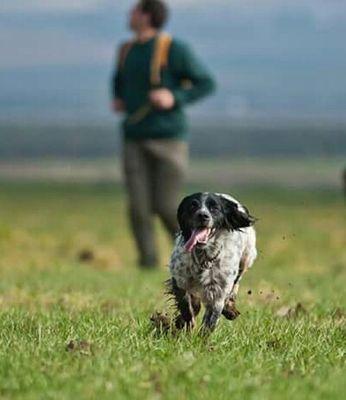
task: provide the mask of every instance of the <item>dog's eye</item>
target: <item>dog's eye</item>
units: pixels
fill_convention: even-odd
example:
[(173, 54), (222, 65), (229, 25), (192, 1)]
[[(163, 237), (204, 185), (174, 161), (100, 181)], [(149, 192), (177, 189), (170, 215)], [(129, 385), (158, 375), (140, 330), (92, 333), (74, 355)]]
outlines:
[(208, 207), (210, 211), (215, 211), (219, 210), (219, 206), (216, 202), (213, 201), (209, 202), (209, 203)]
[(199, 206), (199, 202), (197, 200), (193, 200), (190, 205), (190, 209), (192, 210), (196, 210)]

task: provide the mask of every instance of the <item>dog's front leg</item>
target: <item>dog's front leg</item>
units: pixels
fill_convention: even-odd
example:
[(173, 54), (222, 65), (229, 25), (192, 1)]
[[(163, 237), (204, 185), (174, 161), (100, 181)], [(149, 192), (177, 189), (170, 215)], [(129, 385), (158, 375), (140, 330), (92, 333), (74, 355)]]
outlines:
[(177, 329), (182, 329), (186, 326), (188, 330), (192, 329), (195, 324), (194, 309), (191, 299), (191, 295), (183, 289), (179, 288), (177, 284), (175, 279), (173, 277), (172, 282), (172, 293), (174, 296), (176, 305), (178, 312), (178, 316), (176, 317), (175, 324)]
[(236, 307), (236, 299), (239, 288), (239, 283), (235, 283), (231, 291), (230, 295), (226, 298), (223, 309), (222, 314), (225, 318), (232, 321), (236, 319), (240, 314), (240, 313)]
[(231, 291), (229, 296), (226, 299), (223, 310), (222, 314), (229, 320), (235, 320), (240, 314), (240, 313), (236, 307), (236, 300), (239, 289), (239, 285), (242, 278), (247, 271), (249, 265), (248, 258), (243, 258), (240, 263), (238, 275), (234, 283)]
[(232, 321), (236, 319), (240, 314), (240, 313), (236, 306), (235, 302), (236, 298), (235, 298), (232, 293), (231, 295), (225, 302), (224, 307), (222, 313), (225, 318)]
[(206, 311), (204, 315), (203, 320), (202, 332), (204, 333), (208, 333), (214, 331), (215, 328), (222, 313), (223, 308), (224, 304), (224, 299), (221, 299), (223, 300), (212, 304), (207, 304), (206, 307)]

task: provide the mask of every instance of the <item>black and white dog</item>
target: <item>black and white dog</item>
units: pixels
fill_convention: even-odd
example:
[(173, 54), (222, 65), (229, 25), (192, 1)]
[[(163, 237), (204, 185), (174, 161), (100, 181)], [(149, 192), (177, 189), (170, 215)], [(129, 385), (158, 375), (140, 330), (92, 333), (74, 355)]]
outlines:
[(175, 323), (178, 329), (186, 328), (191, 329), (194, 325), (196, 316), (200, 310), (202, 301), (206, 309), (203, 321), (203, 331), (213, 331), (222, 313), (229, 320), (235, 319), (239, 314), (235, 306), (235, 300), (239, 287), (239, 283), (246, 270), (251, 267), (257, 256), (255, 231), (252, 226), (255, 221), (247, 209), (231, 196), (225, 194), (209, 193), (197, 193), (184, 198), (178, 209), (178, 220), (180, 228), (170, 262), (171, 279), (168, 281), (169, 291), (174, 297), (178, 311)]

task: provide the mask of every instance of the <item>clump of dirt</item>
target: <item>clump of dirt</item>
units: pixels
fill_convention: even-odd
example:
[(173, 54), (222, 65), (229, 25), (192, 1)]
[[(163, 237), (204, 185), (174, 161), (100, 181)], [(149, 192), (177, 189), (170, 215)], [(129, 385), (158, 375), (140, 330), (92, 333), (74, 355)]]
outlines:
[(174, 332), (172, 322), (168, 315), (160, 312), (155, 312), (155, 313), (151, 315), (150, 320), (151, 324), (155, 330), (157, 332), (163, 334), (167, 334), (169, 331)]
[(86, 246), (80, 250), (76, 252), (76, 257), (79, 262), (93, 267), (97, 269), (106, 270), (112, 270), (117, 267), (121, 265), (121, 261), (117, 252), (112, 248), (108, 246), (102, 246), (90, 247)]
[(89, 263), (95, 260), (95, 255), (93, 251), (89, 249), (84, 249), (79, 252), (77, 257), (80, 262)]
[(344, 310), (340, 308), (337, 308), (333, 311), (332, 316), (333, 318), (338, 319), (344, 319), (346, 318), (346, 314), (345, 310)]
[(93, 352), (92, 344), (89, 342), (85, 340), (70, 340), (66, 346), (66, 351), (73, 353), (78, 353), (84, 355), (91, 355)]
[(292, 307), (286, 306), (281, 307), (277, 312), (276, 315), (280, 317), (292, 318), (297, 317), (301, 315), (306, 314), (307, 312), (305, 308), (302, 304), (303, 303), (298, 302), (295, 306)]
[(281, 344), (279, 340), (278, 339), (274, 339), (266, 342), (266, 346), (268, 349), (272, 349), (275, 350), (279, 349)]
[(344, 325), (346, 321), (346, 313), (344, 309), (340, 308), (336, 308), (332, 313), (331, 315), (334, 321), (337, 325)]

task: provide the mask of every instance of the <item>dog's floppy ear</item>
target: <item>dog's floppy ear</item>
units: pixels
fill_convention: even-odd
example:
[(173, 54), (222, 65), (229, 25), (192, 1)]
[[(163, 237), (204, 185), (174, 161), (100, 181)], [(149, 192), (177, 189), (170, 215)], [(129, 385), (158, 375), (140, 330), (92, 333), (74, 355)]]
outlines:
[(187, 241), (189, 233), (188, 220), (188, 209), (190, 201), (191, 196), (188, 196), (183, 199), (180, 204), (178, 208), (177, 214), (177, 218), (180, 230), (181, 230), (182, 234)]
[(223, 210), (225, 219), (225, 225), (226, 229), (233, 230), (239, 230), (242, 228), (250, 227), (255, 223), (256, 219), (252, 216), (250, 214), (247, 208), (221, 196), (221, 201), (223, 206)]
[(194, 199), (199, 197), (201, 195), (200, 193), (196, 193), (196, 194), (191, 195), (184, 198), (181, 202), (178, 208), (177, 214), (177, 218), (180, 229), (185, 240), (188, 240), (191, 234), (191, 229), (192, 229), (190, 225), (191, 224), (189, 212), (190, 207), (191, 203)]
[(186, 227), (185, 228), (186, 222), (186, 215), (187, 209), (188, 199), (187, 197), (183, 199), (179, 205), (177, 212), (177, 218), (180, 230), (183, 232)]

